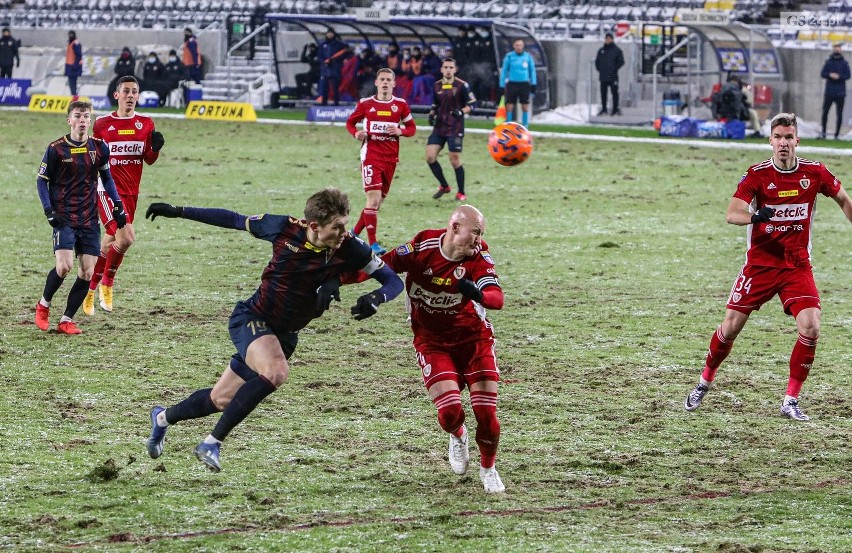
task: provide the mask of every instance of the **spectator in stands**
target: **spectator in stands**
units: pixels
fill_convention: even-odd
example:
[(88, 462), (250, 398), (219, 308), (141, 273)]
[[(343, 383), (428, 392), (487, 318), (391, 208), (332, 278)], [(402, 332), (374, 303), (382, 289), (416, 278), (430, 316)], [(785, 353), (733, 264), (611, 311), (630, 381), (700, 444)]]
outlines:
[(730, 75), (727, 82), (723, 85), (718, 93), (714, 94), (715, 112), (716, 118), (728, 121), (733, 120), (751, 121), (752, 137), (761, 137), (759, 120), (756, 112), (750, 108), (750, 104), (747, 100), (743, 90), (743, 86), (741, 81), (737, 75)]
[(345, 55), (347, 51), (347, 47), (345, 43), (340, 40), (336, 32), (332, 28), (328, 28), (326, 32), (326, 40), (320, 45), (319, 50), (320, 72), (319, 91), (322, 105), (327, 105), (330, 93), (334, 95), (334, 105), (339, 105), (339, 98), (338, 89), (341, 83), (341, 74)]
[(358, 87), (358, 98), (364, 98), (371, 95), (375, 87), (375, 83), (378, 70), (382, 67), (384, 62), (370, 47), (366, 47), (361, 52), (358, 57), (357, 77)]
[(471, 52), (470, 63), (471, 68), (468, 75), (472, 89), (479, 101), (483, 103), (491, 101), (499, 78), (492, 34), (488, 27), (476, 27), (475, 32), (475, 38)]
[(68, 42), (66, 48), (65, 70), (64, 74), (68, 79), (69, 88), (72, 96), (77, 96), (77, 80), (82, 74), (83, 67), (82, 48), (74, 30), (68, 31)]
[(618, 75), (618, 70), (625, 64), (622, 50), (614, 43), (614, 36), (610, 33), (606, 33), (604, 45), (599, 49), (595, 61), (595, 67), (599, 73), (601, 102), (602, 106), (598, 114), (599, 116), (607, 114), (607, 97), (608, 91), (612, 91), (613, 105), (611, 115), (622, 115), (619, 106)]
[(402, 56), (400, 64), (400, 72), (408, 78), (411, 72), (411, 47), (406, 47), (402, 49)]
[(164, 90), (168, 93), (178, 88), (185, 75), (185, 69), (178, 56), (176, 50), (173, 49), (169, 51), (169, 57), (167, 62), (164, 67), (163, 76)]
[(748, 118), (744, 120), (749, 121), (749, 127), (752, 132), (749, 137), (755, 138), (759, 138), (763, 137), (761, 130), (761, 126), (759, 116), (756, 110), (753, 108), (754, 104), (752, 89), (747, 83), (741, 81), (741, 91), (743, 95), (743, 102), (745, 109), (743, 114)]
[(826, 80), (822, 112), (820, 138), (825, 139), (828, 115), (832, 104), (836, 104), (836, 125), (834, 138), (838, 140), (841, 126), (846, 93), (846, 82), (850, 77), (850, 68), (849, 64), (842, 55), (842, 43), (835, 43), (833, 47), (833, 52), (826, 61), (821, 72), (821, 77)]
[(418, 46), (413, 46), (411, 52), (410, 69), (409, 73), (412, 80), (419, 76), (423, 73), (423, 57), (421, 48)]
[(399, 46), (395, 41), (389, 45), (387, 55), (385, 61), (385, 67), (387, 67), (394, 71), (395, 75), (398, 77), (401, 71), (401, 66), (402, 58), (399, 50)]
[(117, 88), (119, 79), (125, 76), (135, 76), (136, 61), (129, 47), (125, 46), (114, 64), (114, 70), (115, 76), (111, 81), (108, 86), (106, 95), (112, 106), (118, 106), (118, 101), (114, 94)]
[(2, 28), (2, 37), (0, 37), (0, 78), (12, 79), (12, 70), (14, 62), (17, 61), (16, 66), (20, 68), (20, 62), (19, 51), (20, 41), (13, 38), (9, 28)]
[(297, 95), (300, 99), (307, 98), (311, 98), (312, 90), (313, 85), (319, 82), (320, 74), (320, 64), (318, 56), (318, 49), (315, 43), (304, 44), (300, 58), (301, 62), (308, 65), (308, 71), (301, 73), (295, 75), (297, 87)]
[(191, 28), (187, 27), (184, 31), (183, 62), (186, 72), (186, 77), (199, 85), (202, 78), (202, 69), (203, 59), (198, 41)]
[(461, 78), (462, 72), (466, 70), (470, 60), (472, 42), (468, 37), (468, 27), (463, 25), (458, 28), (458, 33), (452, 43), (452, 56), (456, 61), (457, 67), (459, 71), (459, 78)]

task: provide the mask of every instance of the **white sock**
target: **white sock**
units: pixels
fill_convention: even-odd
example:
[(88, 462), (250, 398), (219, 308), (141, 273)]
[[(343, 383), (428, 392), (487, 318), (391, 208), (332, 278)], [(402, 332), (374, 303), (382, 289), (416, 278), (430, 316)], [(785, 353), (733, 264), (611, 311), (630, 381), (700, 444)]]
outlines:
[(164, 428), (165, 427), (169, 426), (169, 424), (166, 418), (165, 414), (165, 410), (164, 410), (159, 413), (158, 413), (156, 417), (156, 421), (157, 425)]
[(699, 382), (699, 384), (704, 385), (704, 386), (709, 388), (712, 384), (712, 382), (706, 380), (702, 377), (700, 377)]
[(44, 307), (50, 307), (50, 302), (49, 302), (42, 297), (39, 301), (39, 304), (43, 306)]
[(208, 435), (204, 440), (205, 445), (206, 444), (217, 444), (221, 445), (223, 443), (219, 440), (218, 440), (211, 435)]
[(797, 398), (789, 395), (785, 395), (783, 403), (786, 404), (788, 404), (790, 400), (797, 400)]
[(74, 321), (70, 317), (63, 315), (60, 320), (60, 323), (71, 321)]

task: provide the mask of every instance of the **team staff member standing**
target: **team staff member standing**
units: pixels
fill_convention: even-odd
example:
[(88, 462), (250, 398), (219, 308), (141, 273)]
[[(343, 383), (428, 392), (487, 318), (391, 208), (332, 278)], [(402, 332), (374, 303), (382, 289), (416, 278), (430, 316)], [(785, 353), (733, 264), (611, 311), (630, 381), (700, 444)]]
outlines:
[(336, 188), (327, 188), (314, 194), (307, 200), (303, 219), (269, 214), (248, 217), (229, 210), (174, 206), (162, 203), (152, 203), (145, 215), (154, 220), (156, 216), (181, 217), (221, 227), (247, 231), (257, 238), (273, 242), (272, 258), (262, 273), (260, 286), (250, 299), (238, 303), (229, 319), (229, 332), (237, 351), (213, 388), (200, 389), (169, 409), (156, 406), (151, 410), (152, 430), (147, 446), (152, 459), (161, 456), (167, 427), (180, 421), (199, 418), (222, 410), (222, 415), (209, 436), (194, 449), (196, 457), (213, 471), (220, 471), (220, 445), (229, 433), (254, 410), (257, 405), (286, 381), (290, 369), (288, 361), (296, 347), (299, 331), (329, 308), (332, 298), (339, 300), (339, 274), (349, 271), (363, 271), (383, 284), (379, 289), (361, 296), (351, 311), (357, 321), (376, 314), (379, 305), (396, 297), (403, 289), (402, 281), (381, 260), (375, 257), (367, 245), (347, 232), (349, 201), (346, 195)]
[(0, 37), (0, 78), (12, 79), (13, 62), (17, 62), (15, 66), (20, 67), (19, 44), (18, 40), (14, 39), (9, 28), (2, 28), (2, 37)]
[(458, 191), (455, 198), (460, 201), (466, 200), (465, 189), (465, 175), (460, 156), (463, 147), (464, 121), (465, 114), (469, 114), (476, 99), (467, 82), (456, 77), (457, 67), (455, 60), (449, 56), (442, 60), (441, 70), (442, 78), (434, 83), (433, 102), (428, 117), (429, 124), (434, 127), (427, 141), (426, 152), (426, 162), (439, 184), (439, 188), (432, 198), (437, 199), (452, 191), (436, 158), (445, 144), (448, 148), (450, 162), (454, 169)]
[(788, 386), (781, 407), (781, 414), (792, 419), (802, 421), (810, 419), (801, 410), (797, 399), (813, 363), (820, 329), (820, 297), (814, 281), (811, 263), (811, 227), (818, 192), (832, 198), (841, 208), (846, 218), (852, 222), (852, 202), (838, 179), (820, 162), (799, 158), (795, 154), (799, 142), (796, 115), (781, 112), (772, 119), (770, 139), (774, 154), (770, 159), (750, 167), (741, 180), (727, 210), (727, 222), (747, 227), (749, 249), (746, 256), (746, 262), (735, 281), (728, 300), (725, 318), (712, 337), (703, 372), (697, 385), (685, 400), (685, 409), (691, 411), (697, 409), (710, 388), (719, 366), (731, 351), (734, 342), (751, 314), (778, 293), (785, 312), (795, 318), (798, 336), (790, 357)]
[[(346, 124), (348, 132), (362, 144), (360, 152), (362, 181), (366, 197), (366, 204), (353, 230), (356, 235), (366, 228), (371, 249), (379, 256), (386, 252), (377, 242), (378, 211), (389, 191), (399, 158), (399, 136), (412, 137), (416, 131), (416, 126), (408, 105), (404, 99), (392, 96), (395, 85), (395, 74), (391, 68), (381, 68), (377, 73), (375, 84), (377, 91), (376, 95), (360, 100)], [(364, 128), (360, 130), (355, 126), (364, 119)]]
[(56, 265), (48, 274), (42, 297), (36, 305), (35, 323), (39, 329), (47, 331), (49, 327), (49, 309), (52, 298), (73, 266), (74, 252), (79, 258), (77, 278), (69, 293), (65, 311), (57, 327), (58, 332), (64, 334), (82, 334), (73, 319), (85, 296), (94, 267), (99, 245), (99, 229), (97, 217), (97, 179), (100, 174), (105, 190), (115, 204), (113, 216), (119, 228), (124, 226), (126, 219), (122, 204), (109, 171), (109, 153), (107, 145), (100, 139), (91, 137), (87, 134), (91, 121), (92, 103), (73, 100), (69, 105), (67, 121), (70, 127), (70, 133), (51, 143), (44, 154), (37, 177), (38, 194), (47, 219), (53, 230), (53, 243)]
[(187, 78), (193, 81), (197, 84), (201, 82), (202, 74), (202, 65), (203, 61), (199, 44), (191, 28), (187, 27), (184, 31), (184, 43), (183, 47), (182, 62), (186, 70)]
[(105, 235), (101, 243), (100, 252), (83, 306), (85, 315), (93, 315), (95, 310), (94, 303), (95, 289), (99, 288), (100, 304), (105, 311), (111, 312), (113, 308), (113, 289), (115, 275), (127, 251), (136, 239), (133, 223), (137, 204), (144, 163), (153, 164), (158, 158), (165, 141), (163, 135), (157, 131), (150, 117), (136, 113), (135, 109), (139, 98), (139, 84), (135, 77), (126, 76), (119, 79), (114, 97), (118, 102), (117, 110), (110, 114), (99, 117), (94, 124), (93, 135), (108, 143), (111, 160), (111, 171), (126, 213), (127, 224), (119, 230), (112, 215), (113, 203), (100, 185), (98, 189), (98, 208), (100, 219), (105, 229)]
[(821, 72), (821, 77), (826, 80), (821, 120), (821, 133), (820, 138), (825, 138), (829, 111), (833, 103), (836, 105), (836, 125), (834, 138), (838, 139), (841, 127), (846, 94), (846, 81), (850, 79), (850, 65), (842, 56), (842, 44), (838, 43), (833, 46), (833, 52), (824, 65)]
[(522, 111), (522, 123), (526, 128), (529, 123), (529, 106), (531, 94), (535, 94), (536, 90), (537, 79), (534, 61), (531, 55), (524, 51), (524, 40), (516, 39), (513, 43), (513, 50), (504, 56), (500, 79), (501, 87), (505, 87), (505, 98), (507, 106), (507, 121), (513, 121), (517, 102), (520, 102)]
[(618, 71), (625, 64), (622, 50), (614, 43), (614, 39), (612, 33), (606, 33), (605, 38), (605, 44), (599, 49), (595, 61), (595, 67), (599, 73), (601, 101), (602, 106), (597, 115), (603, 115), (607, 113), (607, 91), (611, 90), (613, 99), (611, 115), (621, 115), (619, 104)]
[(65, 71), (64, 73), (68, 80), (70, 91), (72, 96), (77, 96), (77, 80), (82, 74), (82, 47), (76, 36), (76, 32), (72, 30), (68, 32), (68, 42), (66, 48)]

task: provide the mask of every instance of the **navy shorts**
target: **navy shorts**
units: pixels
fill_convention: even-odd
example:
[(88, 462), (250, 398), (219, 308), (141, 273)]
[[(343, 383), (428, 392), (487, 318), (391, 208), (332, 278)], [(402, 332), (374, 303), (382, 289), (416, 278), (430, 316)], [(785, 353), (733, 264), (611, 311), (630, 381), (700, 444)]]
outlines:
[(243, 301), (237, 303), (229, 319), (229, 334), (238, 352), (231, 357), (230, 368), (245, 381), (250, 380), (257, 376), (256, 372), (249, 367), (245, 362), (246, 353), (249, 346), (252, 342), (265, 335), (276, 335), (286, 358), (289, 359), (295, 349), (298, 342), (298, 332), (277, 333), (269, 327), (264, 319), (249, 308)]
[(78, 227), (64, 226), (53, 229), (53, 251), (62, 250), (73, 250), (77, 256), (82, 254), (96, 256), (100, 254), (100, 226), (88, 227)]
[(462, 152), (463, 140), (463, 136), (460, 135), (456, 136), (441, 136), (434, 132), (428, 136), (427, 145), (439, 145), (442, 149), (446, 143), (448, 147), (448, 151), (458, 153)]
[(528, 104), (530, 99), (531, 89), (531, 83), (527, 82), (515, 82), (509, 81), (505, 87), (505, 98), (506, 106), (514, 106), (519, 100), (521, 104)]

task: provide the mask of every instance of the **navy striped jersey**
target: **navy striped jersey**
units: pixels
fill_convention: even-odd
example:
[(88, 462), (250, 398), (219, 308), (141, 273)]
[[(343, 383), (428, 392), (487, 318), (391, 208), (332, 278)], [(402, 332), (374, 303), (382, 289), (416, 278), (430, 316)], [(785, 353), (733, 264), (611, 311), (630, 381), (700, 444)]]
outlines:
[(109, 148), (103, 140), (89, 136), (85, 141), (78, 143), (71, 140), (70, 135), (66, 135), (48, 145), (40, 166), (37, 178), (47, 183), (52, 209), (72, 227), (92, 227), (98, 225), (97, 197), (97, 189), (99, 169), (109, 169)]
[(307, 241), (307, 221), (283, 215), (264, 214), (248, 217), (245, 228), (255, 237), (271, 242), (273, 246), (272, 257), (262, 274), (260, 286), (251, 298), (246, 302), (250, 309), (261, 316), (275, 332), (295, 332), (305, 327), (311, 320), (321, 315), (316, 309), (317, 289), (327, 278), (347, 272), (363, 270), (376, 261), (369, 246), (359, 239), (347, 233), (340, 248), (336, 250), (316, 246)]
[(451, 116), (452, 110), (460, 110), (466, 106), (471, 106), (477, 101), (468, 83), (456, 77), (451, 83), (446, 83), (441, 79), (437, 80), (434, 85), (432, 109), (438, 117), (433, 132), (439, 136), (464, 136), (464, 118)]

